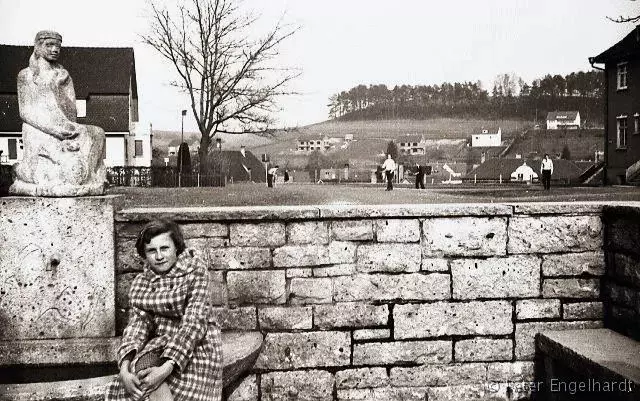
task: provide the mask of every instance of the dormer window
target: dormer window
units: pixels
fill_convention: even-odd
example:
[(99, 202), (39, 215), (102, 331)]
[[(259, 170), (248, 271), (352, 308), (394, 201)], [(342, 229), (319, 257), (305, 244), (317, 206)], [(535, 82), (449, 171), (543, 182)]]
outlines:
[(617, 66), (617, 88), (618, 90), (627, 89), (628, 74), (627, 67), (628, 67), (626, 62), (622, 62), (624, 63), (619, 63)]

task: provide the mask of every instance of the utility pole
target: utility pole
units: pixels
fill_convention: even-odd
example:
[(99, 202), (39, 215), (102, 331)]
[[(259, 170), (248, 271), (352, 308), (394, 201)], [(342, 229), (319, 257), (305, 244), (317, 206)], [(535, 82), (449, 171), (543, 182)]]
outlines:
[(183, 163), (184, 161), (183, 159), (184, 157), (182, 149), (183, 149), (184, 137), (184, 118), (186, 114), (187, 110), (182, 110), (181, 113), (181, 140), (179, 148), (179, 159), (178, 157), (179, 163), (179, 187), (181, 186), (182, 168)]

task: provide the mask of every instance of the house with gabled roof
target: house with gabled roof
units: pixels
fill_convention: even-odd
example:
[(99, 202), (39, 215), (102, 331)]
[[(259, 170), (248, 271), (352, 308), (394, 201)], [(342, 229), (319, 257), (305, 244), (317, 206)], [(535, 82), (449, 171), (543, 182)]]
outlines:
[[(133, 48), (62, 47), (59, 61), (72, 77), (76, 95), (77, 123), (95, 125), (104, 129), (106, 138), (104, 159), (106, 167), (117, 166), (151, 166), (152, 148), (151, 143), (152, 137), (151, 128), (139, 126), (137, 83)], [(13, 164), (22, 158), (21, 139), (22, 123), (19, 113), (17, 94), (17, 76), (20, 70), (27, 67), (34, 47), (28, 46), (0, 45), (0, 148), (3, 152), (0, 161), (4, 164)]]
[(555, 111), (551, 112), (548, 112), (546, 119), (547, 130), (568, 129), (579, 129), (581, 124), (580, 115), (578, 111)]

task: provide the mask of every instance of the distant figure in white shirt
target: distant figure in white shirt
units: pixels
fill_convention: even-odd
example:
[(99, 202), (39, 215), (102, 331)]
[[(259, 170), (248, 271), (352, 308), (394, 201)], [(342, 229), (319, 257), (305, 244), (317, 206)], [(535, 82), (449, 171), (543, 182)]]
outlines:
[(551, 175), (553, 174), (553, 163), (548, 154), (545, 154), (543, 159), (541, 163), (541, 170), (542, 180), (543, 186), (545, 190), (550, 190)]
[(268, 170), (267, 179), (267, 184), (269, 188), (273, 187), (276, 179), (277, 173), (279, 166), (277, 165)]
[(390, 191), (393, 190), (393, 180), (396, 168), (397, 167), (395, 162), (392, 158), (391, 154), (388, 154), (387, 157), (382, 166), (384, 170), (387, 182), (387, 186), (386, 191)]

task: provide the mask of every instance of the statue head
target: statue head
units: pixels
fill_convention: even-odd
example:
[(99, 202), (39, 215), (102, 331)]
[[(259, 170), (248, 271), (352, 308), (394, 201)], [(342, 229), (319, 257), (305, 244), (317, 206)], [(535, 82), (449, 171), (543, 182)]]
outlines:
[(50, 62), (57, 62), (60, 52), (62, 42), (62, 38), (59, 33), (52, 31), (45, 31), (37, 32), (34, 42), (34, 53), (36, 57), (45, 59)]

